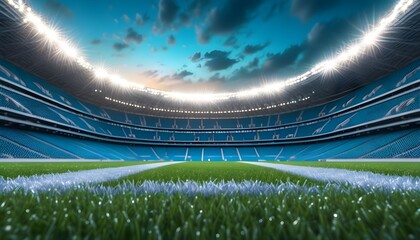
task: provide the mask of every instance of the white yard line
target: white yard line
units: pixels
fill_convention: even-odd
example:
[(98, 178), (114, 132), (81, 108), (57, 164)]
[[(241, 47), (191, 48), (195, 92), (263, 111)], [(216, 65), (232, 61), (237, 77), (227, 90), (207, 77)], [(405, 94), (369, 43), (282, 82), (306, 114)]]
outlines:
[(271, 168), (282, 171), (312, 179), (320, 181), (333, 182), (346, 183), (354, 186), (365, 187), (374, 189), (377, 188), (402, 191), (409, 190), (413, 190), (420, 191), (420, 177), (402, 176), (395, 176), (380, 174), (364, 171), (355, 171), (343, 169), (314, 167), (296, 166), (283, 164), (256, 162), (246, 162), (244, 163), (260, 166)]
[(323, 189), (315, 185), (308, 185), (290, 182), (277, 184), (260, 182), (261, 181), (244, 181), (238, 182), (231, 180), (229, 181), (219, 181), (221, 182), (209, 181), (200, 182), (192, 181), (163, 182), (157, 181), (146, 181), (139, 183), (135, 183), (127, 181), (113, 187), (100, 185), (83, 186), (85, 190), (89, 191), (95, 194), (104, 194), (109, 195), (125, 193), (129, 192), (131, 194), (175, 194), (179, 193), (194, 196), (200, 194), (208, 196), (209, 195), (223, 194), (232, 195), (236, 194), (257, 195), (278, 194), (285, 191), (291, 191), (303, 194), (316, 194), (327, 189), (333, 188), (338, 191), (343, 188), (337, 184), (329, 184)]
[(18, 177), (13, 179), (9, 178), (5, 180), (0, 175), (0, 192), (7, 192), (22, 188), (24, 191), (41, 192), (55, 189), (59, 191), (64, 191), (78, 188), (82, 185), (99, 183), (109, 181), (111, 181), (147, 170), (182, 162), (160, 162), (158, 163), (145, 164), (139, 165), (122, 167), (112, 168), (106, 168), (90, 170), (84, 170), (72, 172), (53, 174), (37, 175), (26, 177)]

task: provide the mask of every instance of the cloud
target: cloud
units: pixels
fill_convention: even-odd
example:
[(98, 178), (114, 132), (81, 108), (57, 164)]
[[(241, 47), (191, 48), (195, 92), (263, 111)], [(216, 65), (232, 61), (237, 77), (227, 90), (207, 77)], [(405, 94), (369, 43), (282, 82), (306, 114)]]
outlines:
[(190, 58), (192, 62), (197, 62), (201, 60), (201, 53), (199, 52), (197, 52), (190, 57)]
[(208, 43), (210, 39), (210, 35), (207, 33), (203, 31), (203, 30), (196, 26), (195, 29), (195, 31), (197, 39), (198, 42), (204, 44)]
[(146, 14), (140, 15), (142, 14), (136, 13), (135, 20), (135, 22), (134, 20), (136, 26), (141, 27), (145, 25), (150, 19), (150, 18), (151, 17)]
[(127, 36), (126, 34), (125, 40), (128, 42), (132, 42), (138, 44), (139, 44), (144, 40), (144, 36), (143, 35), (136, 32), (133, 28), (129, 28), (127, 31)]
[(167, 42), (170, 46), (171, 45), (176, 45), (176, 39), (172, 34), (168, 37)]
[(101, 45), (102, 43), (103, 42), (99, 39), (93, 39), (92, 41), (91, 39), (91, 44), (94, 45)]
[(210, 72), (223, 70), (228, 68), (232, 66), (238, 62), (237, 60), (232, 59), (228, 57), (230, 53), (230, 52), (216, 50), (209, 52), (205, 53), (204, 58), (209, 59), (204, 65), (207, 67)]
[(159, 75), (159, 71), (157, 70), (148, 70), (142, 73), (145, 74), (143, 75), (150, 77), (157, 77)]
[(358, 31), (353, 25), (355, 17), (350, 17), (346, 19), (333, 19), (327, 22), (316, 24), (311, 30), (305, 39), (301, 43), (292, 45), (280, 52), (268, 54), (263, 62), (256, 62), (256, 58), (245, 67), (241, 67), (233, 72), (233, 75), (226, 79), (226, 83), (233, 86), (239, 81), (242, 83), (250, 82), (254, 82), (260, 79), (264, 79), (281, 76), (286, 77), (300, 73), (305, 69), (308, 69), (318, 62), (335, 53), (343, 46), (348, 39), (352, 39), (356, 36)]
[(186, 26), (191, 24), (192, 19), (196, 18), (200, 18), (203, 14), (207, 12), (209, 7), (212, 0), (191, 0), (189, 4), (184, 10), (184, 12), (180, 13), (179, 17), (179, 21), (181, 25)]
[(244, 48), (243, 53), (247, 55), (250, 55), (258, 52), (262, 50), (271, 44), (269, 43), (271, 42), (268, 42), (264, 44), (250, 45), (246, 45)]
[(258, 58), (254, 58), (251, 62), (248, 63), (247, 68), (249, 68), (249, 69), (258, 67), (259, 63), (259, 59)]
[(125, 15), (124, 13), (123, 18), (126, 23), (130, 23), (131, 19), (130, 18), (126, 13)]
[(301, 44), (302, 48), (302, 58), (300, 61), (300, 65), (304, 66), (308, 66), (314, 64), (327, 58), (339, 51), (342, 46), (346, 45), (346, 41), (353, 39), (360, 34), (359, 30), (353, 25), (355, 17), (351, 17), (347, 19), (341, 19), (337, 18), (324, 23), (317, 23), (311, 30), (308, 35), (306, 40)]
[(280, 1), (272, 4), (266, 15), (263, 18), (264, 21), (267, 21), (273, 17), (276, 13), (281, 12), (284, 10), (286, 4), (286, 0), (282, 0)]
[(226, 80), (226, 78), (219, 73), (217, 73), (213, 75), (209, 78), (210, 81), (215, 82), (215, 81), (218, 82), (225, 82)]
[(198, 39), (207, 39), (207, 41), (201, 41), (206, 44), (212, 35), (225, 35), (234, 32), (239, 29), (252, 19), (255, 14), (256, 10), (264, 3), (264, 0), (230, 0), (226, 1), (224, 5), (220, 7), (213, 8), (209, 14), (206, 19), (206, 24), (207, 26), (203, 32), (201, 33), (204, 37), (198, 37)]
[(195, 17), (200, 17), (205, 11), (210, 4), (211, 2), (211, 0), (193, 0), (190, 4), (188, 8), (188, 13), (192, 14)]
[(278, 72), (278, 71), (294, 64), (298, 58), (299, 54), (301, 54), (302, 50), (303, 50), (301, 46), (299, 45), (293, 45), (282, 51), (284, 52), (274, 54), (270, 54), (265, 62), (264, 61), (263, 69), (265, 73), (273, 73)]
[(235, 45), (237, 41), (236, 37), (235, 36), (231, 36), (227, 38), (223, 44), (225, 46), (231, 47), (235, 46)]
[(307, 21), (314, 16), (322, 12), (324, 12), (333, 8), (339, 4), (340, 4), (341, 0), (292, 0), (291, 9), (292, 16), (293, 15), (299, 17), (302, 21), (306, 22)]
[(205, 53), (204, 57), (208, 59), (220, 58), (227, 57), (230, 53), (231, 52), (217, 50), (213, 50), (213, 51)]
[(119, 43), (114, 43), (112, 47), (113, 47), (113, 49), (117, 51), (121, 51), (129, 47), (130, 46), (126, 43), (118, 42)]
[(186, 70), (184, 70), (180, 72), (172, 75), (173, 78), (178, 79), (183, 79), (188, 76), (193, 75), (193, 73)]
[(46, 5), (47, 8), (57, 14), (64, 16), (68, 18), (72, 18), (73, 17), (73, 13), (72, 10), (58, 0), (47, 0)]
[(170, 27), (174, 22), (176, 19), (177, 14), (179, 10), (179, 7), (175, 0), (160, 0), (159, 5), (158, 18), (161, 23), (166, 27)]

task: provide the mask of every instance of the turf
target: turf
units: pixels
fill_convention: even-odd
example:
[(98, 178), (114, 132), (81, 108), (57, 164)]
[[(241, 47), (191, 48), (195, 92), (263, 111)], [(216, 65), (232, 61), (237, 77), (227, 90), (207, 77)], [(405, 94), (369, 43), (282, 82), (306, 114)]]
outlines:
[(117, 161), (113, 162), (52, 162), (48, 163), (42, 162), (12, 162), (0, 163), (0, 175), (4, 178), (14, 178), (20, 176), (29, 176), (37, 174), (60, 173), (71, 171), (86, 170), (101, 168), (116, 167), (135, 165), (141, 164), (152, 163), (150, 162), (126, 162)]
[(308, 162), (297, 162), (269, 162), (272, 163), (278, 163), (291, 165), (304, 166), (318, 167), (331, 168), (336, 168), (353, 170), (362, 171), (368, 171), (376, 173), (384, 174), (389, 175), (398, 175), (407, 176), (420, 177), (420, 163), (414, 162), (413, 163), (405, 162), (400, 163), (396, 162)]
[(166, 166), (132, 175), (126, 177), (112, 183), (113, 184), (117, 184), (124, 181), (141, 182), (148, 180), (162, 181), (166, 182), (173, 181), (184, 181), (189, 180), (198, 182), (209, 181), (214, 181), (216, 182), (233, 180), (239, 182), (247, 180), (275, 183), (291, 181), (301, 183), (308, 182), (316, 183), (316, 181), (308, 179), (291, 174), (268, 168), (246, 164), (235, 162), (188, 162), (185, 163)]
[(306, 239), (414, 239), (420, 235), (419, 223), (420, 219), (419, 202), (420, 197), (418, 192), (367, 192), (361, 189), (345, 189), (327, 188), (316, 194), (303, 194), (299, 191), (290, 191), (272, 195), (238, 195), (188, 196), (180, 194), (170, 195), (133, 195), (128, 193), (113, 195), (100, 195), (78, 190), (59, 194), (48, 193), (36, 194), (26, 194), (19, 192), (12, 194), (0, 194), (0, 236), (5, 239), (128, 239)]
[[(301, 185), (286, 191), (281, 191), (271, 194), (243, 194), (187, 195), (182, 193), (168, 194), (151, 194), (127, 192), (117, 193), (94, 193), (82, 187), (66, 192), (55, 191), (35, 193), (18, 190), (9, 193), (0, 191), (0, 239), (176, 239), (418, 239), (420, 232), (418, 225), (420, 221), (420, 191), (391, 191), (368, 188), (359, 188), (346, 185), (322, 183), (320, 187), (314, 184)], [(165, 181), (192, 180), (200, 182), (209, 181), (233, 180), (237, 181), (250, 180), (266, 182), (304, 182), (303, 178), (272, 169), (240, 163), (211, 162), (207, 163), (188, 162), (150, 170), (122, 179), (140, 183), (146, 180)], [(12, 170), (18, 173), (33, 171), (37, 174), (50, 172), (54, 170), (67, 171), (71, 169), (60, 165), (76, 165), (73, 163), (40, 164), (17, 170), (11, 165), (3, 171)], [(71, 170), (104, 167), (114, 167), (140, 163), (95, 163), (83, 163)], [(55, 166), (50, 169), (41, 169), (49, 166)], [(24, 165), (28, 163), (20, 163), (15, 166)], [(302, 165), (309, 163), (296, 163)], [(3, 163), (0, 168), (5, 168)]]

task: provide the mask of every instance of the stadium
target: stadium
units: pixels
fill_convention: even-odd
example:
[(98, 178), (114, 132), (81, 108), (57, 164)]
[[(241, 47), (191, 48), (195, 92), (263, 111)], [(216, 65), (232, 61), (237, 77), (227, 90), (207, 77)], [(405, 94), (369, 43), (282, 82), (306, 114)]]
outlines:
[[(181, 1), (167, 0), (154, 1), (147, 14), (124, 15), (110, 20), (114, 25), (135, 26), (120, 34), (102, 33), (102, 38), (91, 40), (91, 46), (82, 45), (86, 40), (74, 41), (77, 37), (99, 29), (112, 27), (92, 19), (103, 15), (99, 8), (115, 11), (124, 3), (95, 4), (96, 13), (77, 25), (78, 32), (68, 33), (61, 31), (93, 2), (71, 8), (56, 0), (34, 1), (0, 0), (0, 235), (2, 239), (74, 239), (372, 239), (418, 239), (420, 235), (420, 44), (420, 2), (416, 0), (392, 0), (380, 16), (366, 26), (356, 26), (367, 29), (341, 43), (330, 54), (326, 39), (344, 33), (340, 30), (320, 39), (319, 56), (305, 62), (318, 45), (313, 43), (317, 32), (340, 24), (332, 20), (330, 25), (317, 23), (326, 13), (310, 16), (304, 7), (298, 8), (300, 0), (276, 1), (229, 0), (222, 3), (194, 0), (184, 6)], [(269, 28), (276, 14), (290, 5), (291, 12), (304, 19), (296, 24), (314, 24), (313, 29), (295, 30), (307, 38), (301, 45), (293, 44), (275, 55), (276, 40), (295, 37), (252, 26), (262, 21)], [(191, 51), (190, 35), (182, 36), (187, 29), (197, 36), (198, 47)], [(261, 36), (261, 30), (269, 40), (262, 44), (251, 45), (253, 35)], [(40, 8), (41, 2), (55, 10), (55, 20)], [(102, 64), (94, 55), (105, 56), (105, 51), (112, 51)], [(305, 3), (321, 9), (329, 8), (311, 0)], [(148, 36), (139, 33), (146, 25), (153, 30)], [(230, 21), (228, 11), (233, 9), (235, 20)], [(114, 43), (111, 49), (105, 50), (106, 41)], [(144, 69), (143, 75), (128, 73)], [(247, 34), (246, 24), (250, 24), (252, 32)], [(344, 5), (334, 12), (346, 11)], [(292, 63), (285, 57), (294, 55)], [(142, 64), (130, 62), (139, 58)], [(266, 7), (269, 14), (261, 14)], [(67, 15), (67, 20), (56, 20)]]

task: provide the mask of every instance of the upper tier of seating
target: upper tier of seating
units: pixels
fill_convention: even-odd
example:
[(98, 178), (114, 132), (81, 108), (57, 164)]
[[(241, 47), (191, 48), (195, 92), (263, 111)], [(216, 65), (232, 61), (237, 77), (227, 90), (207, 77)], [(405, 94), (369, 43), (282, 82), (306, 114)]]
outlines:
[(41, 123), (47, 128), (59, 129), (96, 136), (100, 138), (111, 138), (123, 141), (132, 140), (137, 140), (153, 142), (176, 142), (180, 143), (203, 142), (273, 142), (273, 140), (290, 140), (314, 138), (357, 128), (363, 125), (372, 124), (379, 121), (383, 121), (397, 116), (406, 115), (413, 111), (419, 110), (419, 96), (418, 91), (420, 87), (414, 88), (368, 105), (326, 118), (321, 118), (313, 121), (282, 126), (261, 129), (257, 128), (253, 129), (215, 130), (199, 131), (175, 129), (171, 130), (149, 129), (117, 124), (108, 121), (96, 119), (92, 116), (79, 114), (75, 112), (61, 108), (58, 106), (6, 87), (2, 87), (0, 93), (0, 107), (4, 115), (12, 116), (16, 119), (20, 119), (26, 122)]
[[(177, 130), (232, 130), (261, 129), (285, 126), (300, 123), (304, 123), (335, 115), (359, 105), (367, 103), (404, 87), (420, 79), (420, 61), (415, 62), (401, 70), (397, 71), (382, 79), (360, 89), (342, 98), (324, 105), (314, 107), (299, 111), (275, 115), (262, 116), (239, 118), (200, 119), (182, 118), (167, 118), (139, 115), (106, 109), (82, 102), (67, 93), (48, 84), (44, 81), (34, 76), (3, 60), (0, 60), (0, 84), (3, 82), (25, 90), (34, 96), (38, 96), (49, 99), (58, 105), (71, 110), (77, 115), (99, 119), (106, 121), (144, 129), (155, 129), (172, 131)], [(73, 126), (79, 125), (74, 121), (84, 122), (80, 126), (89, 125), (93, 126), (89, 121), (84, 118), (81, 120), (76, 120), (69, 117), (54, 108), (52, 116), (59, 119), (55, 119), (59, 122), (64, 121)], [(119, 135), (106, 131), (104, 128), (106, 134)], [(127, 135), (128, 136), (133, 133), (127, 132), (121, 136)], [(167, 135), (163, 134), (162, 136), (155, 136), (155, 138), (161, 138)], [(27, 109), (20, 108), (25, 112), (29, 113)], [(91, 131), (97, 131), (92, 128), (88, 127)], [(67, 121), (68, 119), (74, 122), (72, 123)], [(151, 139), (149, 136), (144, 139)], [(19, 100), (15, 103), (19, 104)]]

